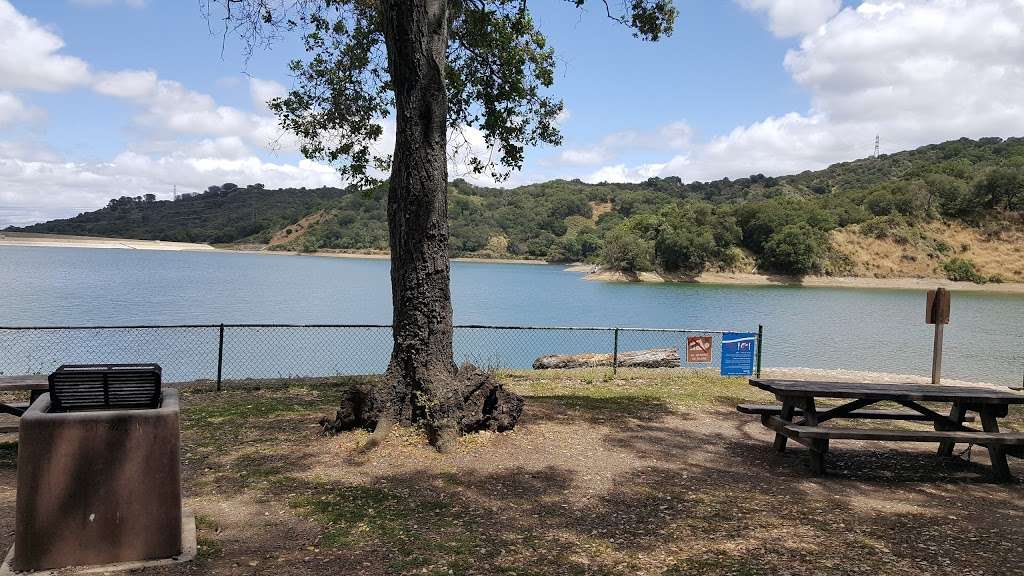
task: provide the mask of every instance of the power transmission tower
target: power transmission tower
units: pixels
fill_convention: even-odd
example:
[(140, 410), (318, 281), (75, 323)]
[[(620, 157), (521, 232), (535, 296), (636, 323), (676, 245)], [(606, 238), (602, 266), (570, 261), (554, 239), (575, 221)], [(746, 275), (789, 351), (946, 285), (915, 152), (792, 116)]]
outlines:
[(874, 151), (873, 156), (874, 158), (878, 158), (880, 155), (880, 139), (879, 135), (876, 135), (874, 147)]

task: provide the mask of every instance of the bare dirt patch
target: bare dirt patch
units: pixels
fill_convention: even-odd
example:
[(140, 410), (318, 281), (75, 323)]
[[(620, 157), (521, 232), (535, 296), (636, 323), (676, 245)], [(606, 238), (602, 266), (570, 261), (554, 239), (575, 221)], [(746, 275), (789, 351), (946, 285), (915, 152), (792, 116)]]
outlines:
[(319, 210), (302, 218), (296, 222), (276, 232), (270, 240), (266, 247), (273, 248), (288, 245), (295, 245), (297, 241), (304, 237), (310, 228), (325, 221), (330, 218), (332, 214), (326, 210)]

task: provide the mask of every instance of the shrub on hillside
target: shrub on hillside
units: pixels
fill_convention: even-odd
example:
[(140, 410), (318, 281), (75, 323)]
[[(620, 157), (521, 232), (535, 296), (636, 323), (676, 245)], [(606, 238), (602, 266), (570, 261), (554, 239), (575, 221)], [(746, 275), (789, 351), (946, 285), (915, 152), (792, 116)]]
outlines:
[(878, 216), (860, 224), (858, 229), (862, 235), (873, 238), (880, 239), (894, 238), (907, 228), (908, 224), (905, 218), (900, 214), (893, 214), (884, 216)]
[(714, 237), (709, 229), (669, 229), (659, 235), (654, 246), (658, 262), (666, 271), (679, 271), (690, 274), (698, 274), (704, 270), (715, 253)]
[(602, 254), (604, 263), (612, 269), (630, 272), (646, 271), (651, 270), (653, 259), (653, 243), (645, 240), (624, 226), (620, 226), (609, 233), (605, 240)]
[(782, 273), (800, 276), (817, 271), (820, 267), (822, 257), (828, 246), (827, 235), (805, 223), (786, 226), (771, 236), (765, 244), (761, 262), (769, 269)]
[(955, 257), (948, 260), (943, 264), (943, 268), (948, 278), (953, 281), (967, 281), (979, 284), (987, 283), (988, 279), (979, 273), (973, 262), (967, 259)]

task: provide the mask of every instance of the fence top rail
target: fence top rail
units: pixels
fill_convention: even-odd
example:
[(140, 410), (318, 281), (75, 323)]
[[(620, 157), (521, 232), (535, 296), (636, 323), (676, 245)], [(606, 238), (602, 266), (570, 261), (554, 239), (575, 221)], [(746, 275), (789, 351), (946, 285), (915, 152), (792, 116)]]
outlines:
[(613, 331), (617, 330), (625, 332), (655, 332), (721, 334), (733, 332), (729, 330), (712, 330), (677, 328), (657, 328), (635, 327), (604, 327), (582, 326), (534, 326), (490, 325), (478, 325), (468, 324), (466, 325), (456, 325), (455, 328), (470, 329), (497, 329), (520, 330), (550, 330), (573, 331)]
[[(177, 324), (155, 325), (98, 325), (86, 326), (80, 325), (58, 326), (0, 326), (0, 330), (15, 331), (101, 330), (160, 329), (209, 329), (232, 328), (356, 328), (391, 329), (391, 324), (290, 324), (251, 323), (247, 324)], [(686, 333), (723, 334), (732, 331), (726, 330), (713, 330), (678, 328), (618, 327), (582, 326), (543, 326), (460, 324), (453, 327), (459, 329), (537, 330), (581, 331), (607, 331)]]

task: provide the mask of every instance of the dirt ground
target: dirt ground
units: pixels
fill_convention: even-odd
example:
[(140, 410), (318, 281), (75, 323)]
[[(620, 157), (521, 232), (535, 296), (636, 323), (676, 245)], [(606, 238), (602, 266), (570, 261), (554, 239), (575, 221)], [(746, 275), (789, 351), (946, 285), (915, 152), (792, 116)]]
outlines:
[[(146, 571), (150, 574), (382, 575), (387, 574), (702, 574), (731, 575), (880, 574), (1024, 574), (1024, 490), (1021, 483), (993, 484), (985, 451), (977, 447), (958, 459), (937, 460), (932, 445), (835, 442), (829, 460), (831, 475), (817, 479), (807, 471), (805, 450), (798, 445), (780, 456), (769, 449), (772, 436), (753, 418), (734, 412), (737, 401), (769, 399), (742, 381), (693, 372), (633, 370), (612, 375), (595, 371), (527, 372), (502, 376), (528, 399), (523, 419), (515, 432), (466, 436), (453, 454), (438, 455), (415, 430), (400, 430), (369, 455), (357, 451), (365, 433), (321, 437), (316, 419), (329, 414), (347, 380), (238, 387), (218, 394), (199, 387), (184, 389), (183, 440), (186, 504), (198, 517), (200, 552), (195, 563)], [(13, 538), (16, 443), (0, 444), (0, 544), (8, 548)], [(1024, 415), (1014, 412), (1007, 428), (1024, 430)], [(1010, 459), (1013, 473), (1024, 476), (1024, 461)]]

